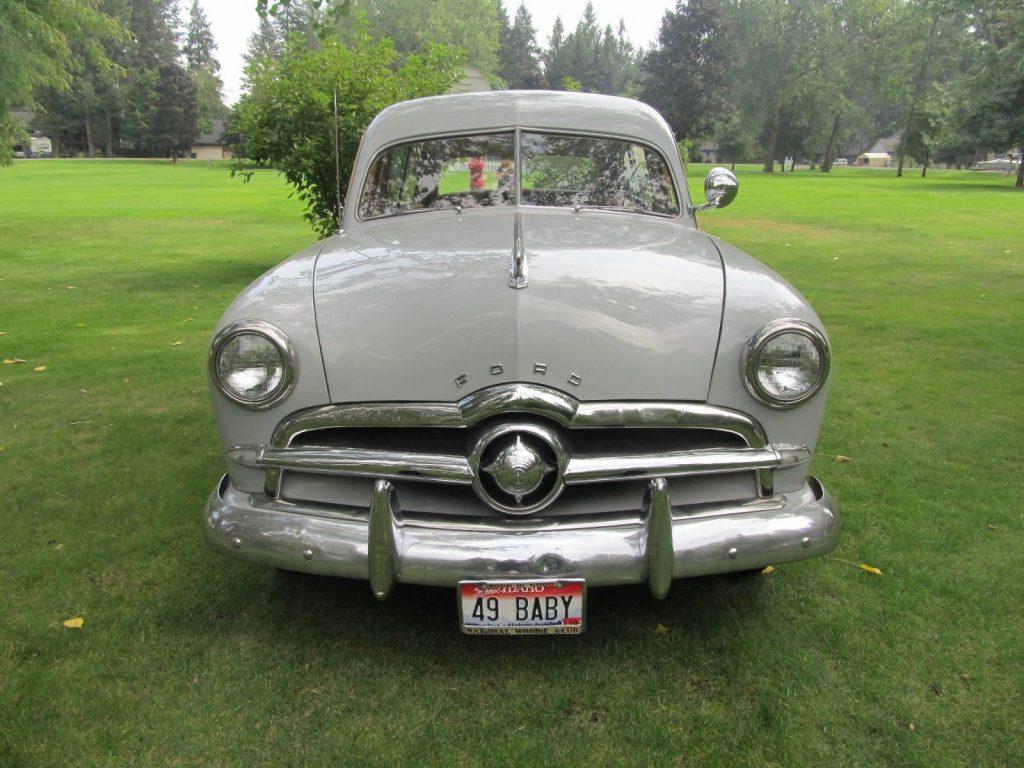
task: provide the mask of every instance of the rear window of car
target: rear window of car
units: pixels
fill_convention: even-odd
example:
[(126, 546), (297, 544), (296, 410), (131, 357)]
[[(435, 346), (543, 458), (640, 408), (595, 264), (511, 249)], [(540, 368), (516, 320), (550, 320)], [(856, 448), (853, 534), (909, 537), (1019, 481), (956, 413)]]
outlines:
[(398, 144), (383, 151), (374, 160), (367, 174), (360, 200), (359, 217), (367, 219), (421, 210), (508, 205), (515, 204), (514, 171), (514, 132), (438, 138)]

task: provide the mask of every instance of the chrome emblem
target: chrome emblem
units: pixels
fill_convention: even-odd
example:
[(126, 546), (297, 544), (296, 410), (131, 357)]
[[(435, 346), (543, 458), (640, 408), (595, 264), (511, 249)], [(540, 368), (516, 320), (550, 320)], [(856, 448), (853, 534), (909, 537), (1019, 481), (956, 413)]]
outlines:
[(495, 425), (483, 430), (476, 438), (468, 458), (474, 474), (473, 487), (480, 499), (493, 508), (508, 515), (527, 515), (547, 507), (559, 496), (564, 488), (563, 474), (568, 464), (568, 453), (557, 429), (531, 422), (515, 422)]
[(538, 452), (523, 442), (522, 435), (516, 434), (513, 441), (500, 450), (496, 458), (481, 469), (493, 477), (495, 482), (500, 489), (514, 498), (517, 504), (521, 504), (524, 497), (536, 491), (542, 483), (546, 475), (554, 471), (554, 467), (547, 463)]

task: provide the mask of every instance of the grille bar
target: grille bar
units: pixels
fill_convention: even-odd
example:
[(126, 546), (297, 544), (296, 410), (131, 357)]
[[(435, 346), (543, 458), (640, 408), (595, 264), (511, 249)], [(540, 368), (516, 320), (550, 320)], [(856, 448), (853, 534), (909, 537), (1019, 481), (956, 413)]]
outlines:
[(778, 450), (771, 446), (763, 448), (712, 448), (688, 451), (676, 451), (653, 455), (621, 455), (575, 458), (571, 459), (564, 474), (565, 484), (597, 483), (633, 479), (646, 479), (732, 472), (748, 470), (777, 469), (796, 465), (809, 460), (809, 452), (803, 447), (785, 447)]
[(474, 476), (467, 458), (463, 456), (337, 447), (276, 448), (264, 446), (237, 446), (228, 451), (228, 456), (242, 465), (259, 469), (278, 470), (292, 469), (306, 472), (358, 477), (416, 480), (426, 482), (470, 485)]

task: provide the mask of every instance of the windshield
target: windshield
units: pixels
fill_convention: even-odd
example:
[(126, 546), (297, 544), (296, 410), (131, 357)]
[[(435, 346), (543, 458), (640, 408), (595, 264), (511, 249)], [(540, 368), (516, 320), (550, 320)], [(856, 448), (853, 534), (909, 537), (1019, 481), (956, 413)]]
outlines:
[[(650, 147), (633, 142), (614, 139), (523, 131), (520, 135), (521, 178), (520, 203), (526, 205), (558, 207), (601, 207), (664, 215), (678, 215), (679, 208), (671, 173), (662, 155)], [(514, 132), (455, 137), (446, 137), (403, 143), (386, 149), (375, 158), (367, 174), (360, 199), (359, 216), (365, 219), (431, 209), (516, 205), (515, 152)]]
[(360, 205), (360, 217), (371, 218), (420, 210), (461, 207), (514, 205), (514, 133), (499, 134), (438, 138), (396, 145), (378, 155), (367, 174)]
[(552, 206), (588, 206), (638, 209), (643, 212), (671, 215), (678, 214), (678, 209), (672, 179), (666, 164), (659, 153), (645, 146), (625, 141), (601, 138), (524, 132), (521, 136), (522, 178), (522, 203), (531, 205)]

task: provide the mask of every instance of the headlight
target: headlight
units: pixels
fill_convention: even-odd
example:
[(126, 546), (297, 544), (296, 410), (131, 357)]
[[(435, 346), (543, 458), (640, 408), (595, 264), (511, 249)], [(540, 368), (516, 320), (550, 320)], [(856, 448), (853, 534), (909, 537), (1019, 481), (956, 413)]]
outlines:
[(293, 352), (286, 336), (275, 326), (259, 321), (243, 321), (227, 327), (217, 334), (211, 346), (210, 361), (210, 373), (219, 390), (232, 401), (251, 408), (267, 408), (282, 400), (289, 394), (295, 379), (295, 364)]
[(744, 353), (742, 362), (744, 382), (748, 390), (756, 399), (773, 408), (790, 408), (812, 397), (826, 381), (830, 365), (830, 351), (825, 337), (817, 328), (803, 321), (786, 319), (769, 323), (751, 338)]

